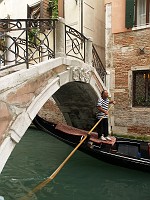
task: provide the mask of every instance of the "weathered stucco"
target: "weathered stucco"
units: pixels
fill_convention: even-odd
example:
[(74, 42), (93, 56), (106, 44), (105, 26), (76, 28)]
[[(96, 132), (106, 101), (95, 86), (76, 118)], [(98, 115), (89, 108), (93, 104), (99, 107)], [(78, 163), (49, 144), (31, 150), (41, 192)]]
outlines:
[(112, 15), (112, 22), (111, 20), (112, 26), (112, 33), (117, 33), (129, 31), (126, 27), (125, 29), (125, 6), (126, 0), (105, 0), (105, 6), (109, 5), (110, 3), (112, 6), (112, 11), (111, 9)]
[(3, 102), (0, 102), (0, 114), (1, 112), (0, 117), (0, 145), (3, 141), (3, 140), (6, 136), (6, 131), (12, 119), (12, 117), (10, 111), (7, 106), (7, 103)]

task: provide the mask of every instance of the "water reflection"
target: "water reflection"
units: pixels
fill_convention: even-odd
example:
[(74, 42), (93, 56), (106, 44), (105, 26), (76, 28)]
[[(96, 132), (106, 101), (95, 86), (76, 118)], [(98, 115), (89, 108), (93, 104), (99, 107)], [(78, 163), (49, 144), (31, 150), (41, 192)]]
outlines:
[[(53, 181), (41, 190), (36, 193), (31, 199), (46, 200), (91, 200), (93, 199), (112, 200), (112, 198), (116, 200), (134, 200), (132, 199), (141, 200), (150, 200), (150, 174), (115, 166), (102, 162), (84, 154), (84, 153), (77, 151), (66, 164)], [(73, 148), (40, 131), (32, 128), (30, 128), (21, 141), (16, 147), (6, 165), (0, 177), (0, 196), (4, 196), (5, 200), (18, 200), (25, 195), (41, 182), (49, 177), (64, 160), (72, 150)]]

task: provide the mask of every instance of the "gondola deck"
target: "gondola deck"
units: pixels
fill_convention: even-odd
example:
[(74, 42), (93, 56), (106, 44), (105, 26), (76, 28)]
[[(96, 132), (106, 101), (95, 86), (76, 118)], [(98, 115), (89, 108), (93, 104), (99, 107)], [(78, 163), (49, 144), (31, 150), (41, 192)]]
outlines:
[[(81, 137), (86, 135), (90, 132), (86, 131), (72, 127), (65, 124), (60, 124), (62, 123), (58, 124), (55, 127), (55, 129), (59, 131), (64, 132), (64, 134), (74, 135), (78, 136), (82, 136)], [(90, 140), (92, 142), (93, 142), (97, 144), (109, 144), (114, 145), (116, 141), (116, 138), (114, 137), (110, 137), (111, 139), (111, 141), (107, 140), (106, 141), (99, 139), (98, 140), (98, 136), (97, 132), (92, 132), (90, 135), (89, 141)]]

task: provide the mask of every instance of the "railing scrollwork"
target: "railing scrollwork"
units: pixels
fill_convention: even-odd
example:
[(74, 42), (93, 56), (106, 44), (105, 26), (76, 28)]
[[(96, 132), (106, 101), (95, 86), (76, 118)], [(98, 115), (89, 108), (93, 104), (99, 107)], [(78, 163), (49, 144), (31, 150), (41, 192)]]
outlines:
[(27, 68), (31, 65), (41, 62), (44, 57), (46, 57), (46, 59), (54, 58), (55, 56), (55, 42), (50, 42), (50, 36), (54, 41), (55, 31), (55, 20), (49, 19), (21, 19), (17, 20), (9, 19), (3, 19), (1, 20), (0, 21), (0, 70), (1, 70), (19, 65), (21, 65), (25, 64)]
[(66, 44), (65, 46), (66, 50), (66, 55), (69, 56), (79, 59), (85, 62), (85, 43), (87, 39), (85, 36), (73, 28), (69, 26), (66, 25), (65, 28), (66, 26), (66, 32), (65, 36), (66, 36), (65, 40)]
[(94, 44), (92, 48), (92, 53), (93, 57), (92, 62), (93, 67), (96, 69), (100, 77), (105, 84), (106, 81), (106, 76), (107, 72), (106, 74), (106, 69), (105, 69), (101, 60), (94, 46)]
[[(16, 19), (18, 20), (10, 19), (0, 19), (0, 71), (13, 67), (18, 66), (29, 68), (29, 66), (33, 65), (42, 61), (49, 60), (47, 59), (55, 58), (55, 51), (56, 53), (55, 45), (56, 41), (55, 34), (55, 24), (56, 20), (48, 19)], [(87, 42), (88, 44), (88, 39), (82, 34), (73, 28), (67, 25), (65, 25), (65, 41), (65, 52), (66, 56), (70, 56), (83, 61), (83, 62), (87, 62), (86, 61), (85, 55), (88, 56), (86, 46)], [(105, 84), (106, 71), (94, 46), (88, 51), (92, 51), (93, 56), (92, 65), (97, 71), (99, 75)], [(64, 35), (63, 33), (59, 33), (60, 35)]]

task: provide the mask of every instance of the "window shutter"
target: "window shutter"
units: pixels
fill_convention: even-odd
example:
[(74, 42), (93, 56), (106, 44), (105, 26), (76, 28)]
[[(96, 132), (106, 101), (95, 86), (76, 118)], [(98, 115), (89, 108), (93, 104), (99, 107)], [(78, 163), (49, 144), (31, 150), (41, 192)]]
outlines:
[(31, 9), (29, 5), (27, 3), (27, 18), (31, 18)]
[(125, 27), (128, 28), (132, 28), (134, 23), (134, 0), (126, 0), (126, 10), (125, 23)]

